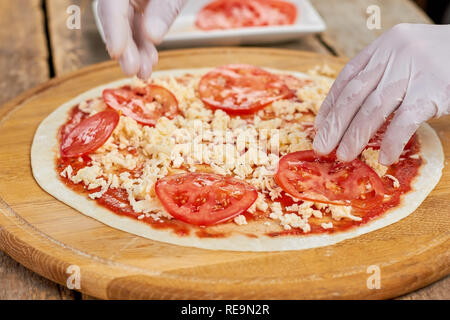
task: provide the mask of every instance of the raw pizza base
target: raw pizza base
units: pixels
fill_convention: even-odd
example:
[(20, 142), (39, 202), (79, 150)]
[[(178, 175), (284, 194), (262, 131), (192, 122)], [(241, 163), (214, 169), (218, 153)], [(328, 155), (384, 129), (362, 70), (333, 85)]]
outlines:
[[(444, 156), (442, 146), (436, 132), (427, 124), (423, 123), (417, 132), (421, 146), (420, 154), (425, 163), (421, 167), (418, 175), (412, 184), (412, 191), (404, 195), (399, 206), (388, 211), (378, 218), (359, 227), (355, 227), (347, 231), (337, 232), (333, 234), (315, 234), (309, 235), (272, 237), (260, 235), (256, 238), (240, 235), (231, 235), (224, 238), (202, 238), (195, 235), (178, 236), (170, 230), (157, 230), (143, 222), (119, 215), (99, 205), (93, 200), (72, 190), (61, 181), (55, 168), (55, 157), (59, 144), (57, 138), (59, 128), (66, 122), (68, 114), (72, 107), (84, 101), (101, 96), (103, 89), (119, 87), (131, 83), (132, 79), (123, 79), (93, 89), (60, 106), (45, 119), (38, 128), (33, 141), (31, 152), (31, 162), (33, 175), (40, 186), (54, 197), (84, 214), (114, 228), (154, 240), (177, 245), (217, 250), (246, 251), (276, 251), (299, 250), (331, 245), (341, 241), (359, 236), (390, 225), (406, 217), (417, 209), (440, 180), (444, 162)], [(178, 76), (188, 73), (204, 72), (210, 69), (181, 69), (155, 72), (152, 77), (171, 76)], [(305, 78), (305, 74), (294, 72), (288, 72), (296, 77)], [(285, 71), (269, 69), (281, 73), (286, 73)]]

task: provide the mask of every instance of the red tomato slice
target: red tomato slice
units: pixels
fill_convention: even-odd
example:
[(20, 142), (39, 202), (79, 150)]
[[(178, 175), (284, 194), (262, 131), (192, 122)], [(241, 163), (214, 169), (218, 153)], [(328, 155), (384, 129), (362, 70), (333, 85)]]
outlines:
[(73, 108), (70, 112), (68, 121), (60, 128), (59, 133), (59, 137), (60, 141), (63, 141), (66, 137), (78, 124), (89, 116), (88, 114), (80, 110), (79, 106), (77, 106)]
[(226, 29), (254, 26), (255, 21), (258, 13), (255, 10), (251, 5), (251, 1), (247, 0), (218, 0), (210, 3), (199, 12), (195, 23), (197, 27), (203, 30)]
[(301, 79), (291, 75), (281, 75), (280, 77), (285, 83), (288, 87), (289, 89), (294, 90), (300, 89), (312, 82), (312, 80), (306, 79)]
[[(144, 125), (154, 126), (159, 118), (163, 116), (172, 119), (179, 114), (178, 102), (174, 95), (168, 90), (163, 87), (156, 85), (150, 85), (146, 87), (131, 89), (130, 87), (126, 86), (119, 89), (106, 89), (103, 93), (103, 99), (108, 106), (114, 109)], [(146, 104), (152, 105), (150, 109)]]
[(291, 98), (293, 97), (293, 93), (278, 76), (254, 66), (242, 64), (231, 64), (214, 69), (202, 77), (199, 83), (199, 95), (203, 102), (214, 109), (221, 109), (230, 114), (248, 114), (253, 113), (271, 103), (277, 100)]
[(61, 144), (60, 150), (61, 156), (66, 158), (71, 157), (79, 157), (91, 153), (101, 147), (109, 138), (119, 122), (119, 115), (117, 112), (110, 110), (105, 110), (83, 120), (67, 135), (66, 135)]
[(217, 0), (210, 3), (199, 12), (195, 23), (197, 27), (203, 30), (225, 29), (260, 26), (293, 24), (297, 17), (297, 10), (296, 6), (289, 2), (278, 0)]
[(344, 163), (337, 160), (334, 154), (327, 156), (318, 156), (311, 150), (291, 153), (286, 155), (280, 159), (278, 170), (274, 178), (278, 185), (286, 192), (298, 199), (328, 203), (342, 205), (350, 205), (360, 208), (366, 208), (371, 207), (383, 199), (384, 191), (383, 183), (379, 177), (371, 168), (361, 161), (357, 159), (351, 162)]
[(257, 193), (255, 189), (245, 182), (232, 177), (206, 173), (184, 173), (175, 175), (168, 176), (157, 181), (155, 189), (157, 195), (166, 210), (175, 218), (190, 224), (205, 226), (216, 224), (230, 219), (244, 212), (256, 201)]

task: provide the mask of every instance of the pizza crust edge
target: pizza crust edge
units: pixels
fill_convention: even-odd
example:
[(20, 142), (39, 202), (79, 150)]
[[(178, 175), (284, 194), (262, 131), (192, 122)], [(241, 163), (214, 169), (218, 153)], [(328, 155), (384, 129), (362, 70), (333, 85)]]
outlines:
[[(85, 196), (70, 189), (61, 181), (55, 168), (55, 152), (58, 148), (57, 133), (61, 125), (66, 121), (69, 110), (75, 105), (83, 101), (100, 96), (104, 88), (117, 87), (131, 83), (132, 79), (122, 79), (90, 90), (65, 103), (54, 111), (42, 122), (37, 130), (32, 144), (31, 155), (32, 172), (39, 185), (47, 192), (64, 203), (86, 215), (114, 228), (157, 241), (183, 246), (215, 250), (246, 251), (282, 251), (308, 249), (330, 245), (374, 231), (390, 225), (406, 217), (417, 209), (440, 180), (444, 163), (444, 155), (441, 143), (435, 131), (426, 123), (422, 124), (417, 132), (421, 145), (420, 153), (424, 161), (419, 173), (412, 185), (412, 191), (402, 197), (401, 205), (385, 213), (380, 217), (360, 227), (356, 227), (348, 231), (343, 231), (333, 234), (317, 234), (297, 236), (272, 237), (261, 235), (257, 238), (252, 238), (242, 235), (234, 235), (224, 238), (202, 238), (195, 235), (178, 236), (169, 230), (158, 230), (140, 221), (118, 215), (92, 201)], [(170, 75), (174, 76), (189, 73), (203, 72), (210, 69), (180, 69), (174, 70), (154, 72), (154, 77)], [(270, 69), (282, 73), (305, 76), (302, 73)]]

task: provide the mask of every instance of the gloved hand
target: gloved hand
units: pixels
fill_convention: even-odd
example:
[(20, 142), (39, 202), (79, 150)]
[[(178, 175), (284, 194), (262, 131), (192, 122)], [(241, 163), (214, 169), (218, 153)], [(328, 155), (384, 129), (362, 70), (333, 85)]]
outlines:
[(151, 75), (153, 66), (157, 63), (158, 55), (155, 45), (161, 43), (165, 35), (184, 4), (186, 0), (100, 0), (98, 4), (98, 11), (105, 35), (108, 50), (112, 58), (119, 60), (122, 69), (128, 76), (137, 75), (143, 79), (148, 79)]
[(385, 33), (363, 50), (347, 64), (337, 78), (316, 117), (315, 125), (317, 133), (312, 147), (320, 154), (328, 154), (338, 146), (337, 157), (344, 161), (351, 161), (360, 154), (372, 136), (385, 121), (388, 116), (395, 111), (395, 114), (386, 132), (381, 145), (379, 160), (381, 164), (390, 165), (398, 159), (404, 147), (421, 123), (433, 117), (438, 117), (450, 113), (450, 25), (441, 25), (400, 24)]

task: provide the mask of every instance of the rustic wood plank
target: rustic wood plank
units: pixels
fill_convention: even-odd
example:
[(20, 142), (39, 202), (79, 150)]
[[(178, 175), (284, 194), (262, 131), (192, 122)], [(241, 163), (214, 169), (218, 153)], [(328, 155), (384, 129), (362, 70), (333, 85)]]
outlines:
[[(59, 76), (78, 69), (84, 66), (104, 61), (109, 59), (105, 46), (98, 32), (93, 15), (92, 4), (92, 0), (47, 0), (46, 5), (48, 16), (48, 25), (51, 43), (55, 74)], [(81, 14), (81, 22), (80, 29), (69, 29), (66, 24), (68, 17), (67, 8), (72, 5), (79, 6)]]
[[(431, 19), (415, 4), (408, 0), (360, 0), (356, 1), (352, 0), (312, 0), (313, 4), (324, 19), (328, 28), (321, 36), (324, 42), (339, 55), (351, 58), (385, 31), (391, 28), (396, 24), (405, 22), (414, 23), (430, 23)], [(367, 21), (368, 15), (366, 12), (367, 8), (372, 5), (379, 6), (381, 14), (381, 29), (368, 30), (367, 26)]]
[[(0, 97), (0, 105), (22, 92), (43, 82), (49, 78), (49, 71), (47, 59), (48, 54), (45, 35), (44, 19), (40, 0), (18, 0), (16, 1), (0, 1), (0, 8), (0, 89), (2, 93)], [(0, 251), (0, 299), (71, 299), (71, 293), (64, 291), (62, 287), (28, 270)]]
[(47, 61), (47, 49), (44, 30), (44, 22), (39, 0), (20, 0), (16, 1), (0, 1), (0, 39), (1, 43), (0, 52), (0, 90), (2, 93), (0, 96), (0, 105), (27, 89), (45, 81), (49, 78), (49, 73)]
[(450, 276), (447, 277), (426, 287), (401, 297), (398, 299), (405, 300), (427, 300), (431, 299), (436, 300), (450, 300)]
[(0, 300), (11, 299), (39, 300), (44, 299), (55, 300), (66, 299), (70, 300), (74, 299), (74, 293), (66, 288), (40, 276), (24, 267), (2, 252), (0, 252), (0, 281), (1, 285), (0, 292)]

